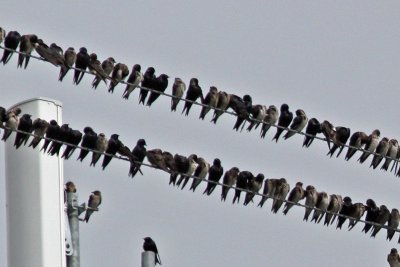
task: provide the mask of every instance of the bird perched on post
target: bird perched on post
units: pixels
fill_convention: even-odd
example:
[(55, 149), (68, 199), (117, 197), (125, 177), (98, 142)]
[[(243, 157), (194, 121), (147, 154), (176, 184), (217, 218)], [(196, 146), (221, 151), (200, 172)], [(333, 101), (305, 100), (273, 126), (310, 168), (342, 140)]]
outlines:
[(90, 217), (94, 210), (97, 210), (99, 205), (101, 204), (102, 200), (101, 192), (97, 190), (95, 191), (93, 191), (89, 198), (88, 205), (89, 209), (86, 210), (85, 216), (83, 220), (84, 221), (87, 223), (88, 223)]
[(156, 244), (155, 243), (150, 237), (145, 237), (144, 240), (143, 247), (144, 251), (150, 251), (155, 253), (155, 265), (160, 264), (158, 265), (162, 265), (161, 261)]

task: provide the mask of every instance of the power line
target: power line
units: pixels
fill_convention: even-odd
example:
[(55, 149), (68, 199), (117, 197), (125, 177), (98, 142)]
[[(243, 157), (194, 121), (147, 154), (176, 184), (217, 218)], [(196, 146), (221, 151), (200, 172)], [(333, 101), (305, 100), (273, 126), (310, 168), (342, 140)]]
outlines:
[[(222, 183), (204, 179), (198, 177), (193, 175), (188, 176), (186, 174), (175, 171), (167, 171), (159, 168), (150, 164), (144, 163), (138, 161), (130, 160), (129, 158), (115, 155), (93, 149), (91, 149), (77, 145), (46, 137), (42, 137), (42, 139), (47, 140), (76, 148), (98, 153), (106, 156), (110, 156), (117, 159), (136, 163), (140, 164), (146, 167), (157, 169), (171, 174), (175, 174), (182, 175), (195, 179), (200, 180), (200, 182), (204, 182), (209, 183), (223, 187), (236, 190), (237, 189), (247, 193), (252, 193), (252, 194), (277, 200), (290, 204), (301, 207), (308, 208), (315, 211), (321, 211), (324, 213), (331, 214), (335, 216), (341, 217), (358, 222), (375, 226), (378, 226), (385, 229), (392, 230), (396, 232), (400, 232), (400, 229), (387, 226), (379, 223), (367, 221), (362, 219), (358, 219), (345, 215), (331, 212), (327, 210), (325, 211), (321, 209), (303, 204), (295, 202), (290, 201), (285, 199), (281, 199), (266, 195), (258, 192), (254, 192), (250, 190), (244, 188), (240, 188), (235, 186), (227, 185)], [(21, 133), (29, 135), (33, 137), (41, 137), (32, 133), (13, 129), (3, 126), (2, 128)]]
[[(144, 87), (140, 85), (137, 85), (138, 88), (152, 92), (156, 92), (157, 93), (168, 97), (177, 99), (197, 105), (203, 107), (207, 107), (211, 109), (232, 115), (237, 117), (238, 115), (234, 112), (224, 110), (208, 105), (194, 101), (188, 100), (182, 97), (178, 97), (167, 93), (158, 91), (150, 88)], [(269, 124), (263, 120), (259, 120), (255, 118), (248, 117), (248, 120), (281, 129), (285, 130), (289, 132), (293, 132), (296, 134), (302, 135), (326, 142), (328, 141), (328, 139), (314, 135), (309, 134), (302, 131), (293, 130), (287, 127), (283, 127), (275, 124)], [(347, 144), (342, 144), (341, 146), (353, 149), (370, 154), (374, 155), (379, 156), (385, 159), (390, 159), (396, 162), (400, 162), (400, 158), (393, 158), (387, 155), (382, 155), (373, 151), (369, 151), (363, 148), (354, 147)], [(40, 57), (30, 55), (26, 53), (4, 47), (0, 45), (0, 49), (6, 50), (32, 57), (37, 60), (48, 62), (48, 61)], [(71, 67), (71, 69), (81, 71), (91, 75), (95, 76), (97, 75), (89, 71), (74, 67)], [(127, 85), (134, 85), (125, 81), (120, 81), (119, 83)], [(113, 80), (109, 77), (107, 77), (108, 80)]]

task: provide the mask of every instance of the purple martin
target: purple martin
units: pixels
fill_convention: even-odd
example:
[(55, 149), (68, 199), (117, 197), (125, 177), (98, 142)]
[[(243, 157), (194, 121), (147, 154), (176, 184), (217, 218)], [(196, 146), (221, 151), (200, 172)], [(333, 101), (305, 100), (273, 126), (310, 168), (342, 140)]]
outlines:
[[(58, 139), (58, 138), (60, 127), (57, 122), (58, 121), (52, 120), (51, 120), (47, 128), (46, 133), (46, 138), (54, 139)], [(40, 151), (44, 150), (43, 151), (45, 154), (49, 145), (52, 141), (48, 139), (45, 139), (44, 143)]]
[(186, 91), (186, 85), (181, 79), (177, 77), (174, 82), (172, 89), (172, 95), (173, 97), (171, 99), (171, 111), (176, 111), (176, 108), (185, 91)]
[(174, 159), (173, 155), (169, 152), (167, 151), (163, 151), (162, 153), (163, 159), (167, 168), (168, 169), (170, 173), (176, 172), (177, 171), (176, 168)]
[[(6, 36), (4, 42), (4, 46), (9, 49), (16, 50), (20, 42), (21, 36), (17, 31), (10, 31)], [(1, 61), (0, 59), (0, 64), (2, 61), (4, 66), (11, 58), (14, 52), (6, 49), (4, 49), (3, 55)]]
[(32, 125), (34, 132), (33, 132), (35, 136), (34, 137), (29, 146), (29, 147), (36, 148), (36, 147), (44, 136), (46, 132), (49, 125), (49, 123), (45, 120), (43, 120), (39, 118), (38, 118), (34, 120)]
[[(116, 63), (113, 57), (109, 57), (102, 62), (101, 67), (104, 72), (107, 76), (107, 78), (111, 78), (109, 77), (112, 72), (114, 68), (114, 64)], [(96, 75), (92, 82), (92, 88), (96, 89), (102, 80), (102, 77)]]
[(338, 148), (340, 148), (338, 154), (337, 152), (337, 156), (338, 158), (344, 148), (344, 146), (349, 138), (350, 136), (350, 129), (346, 127), (345, 127), (337, 126), (339, 127), (335, 127), (335, 130), (332, 139), (333, 144), (331, 149), (330, 150), (327, 155), (330, 155), (331, 158), (335, 152)]
[(90, 57), (89, 63), (88, 66), (89, 71), (106, 84), (107, 84), (107, 80), (105, 80), (109, 77), (108, 75), (103, 69), (99, 60), (96, 53), (91, 53), (89, 57)]
[(311, 118), (308, 122), (305, 132), (306, 134), (304, 138), (303, 145), (303, 147), (309, 147), (312, 143), (317, 133), (321, 133), (321, 125), (319, 121), (315, 118)]
[[(173, 161), (169, 163), (169, 168), (171, 171), (169, 184), (175, 186), (176, 182), (176, 180), (179, 174), (178, 172), (184, 173), (185, 172), (186, 172), (189, 167), (189, 163), (188, 162), (187, 157), (183, 156), (184, 155), (175, 154), (173, 158)], [(165, 159), (170, 159), (170, 155), (166, 154), (162, 156), (165, 162)]]
[(86, 211), (85, 216), (83, 220), (84, 221), (87, 223), (88, 223), (90, 217), (94, 211), (95, 210), (97, 210), (102, 201), (102, 199), (101, 192), (97, 190), (95, 191), (93, 191), (89, 198), (88, 204), (88, 208)]
[(238, 131), (241, 126), (242, 126), (242, 130), (243, 128), (246, 120), (249, 120), (249, 116), (252, 108), (252, 99), (250, 95), (245, 95), (241, 98), (235, 95), (231, 95), (229, 106), (232, 110), (233, 109), (237, 116), (237, 119), (233, 128), (234, 130)]
[(191, 186), (189, 190), (193, 190), (193, 193), (195, 190), (202, 181), (204, 180), (208, 173), (210, 168), (210, 164), (207, 161), (200, 157), (198, 157), (197, 162), (198, 164), (195, 170), (193, 175), (198, 178), (194, 178), (192, 182)]
[(132, 151), (132, 154), (135, 158), (135, 162), (131, 164), (129, 172), (129, 176), (130, 176), (133, 178), (140, 169), (141, 165), (141, 164), (146, 156), (147, 152), (146, 148), (144, 147), (147, 145), (145, 140), (143, 139), (139, 139), (136, 144)]
[(65, 187), (65, 191), (68, 193), (76, 193), (77, 191), (75, 184), (72, 182), (70, 181), (66, 183), (64, 189)]
[(203, 120), (208, 112), (209, 112), (211, 108), (216, 108), (218, 103), (218, 99), (219, 93), (218, 95), (218, 90), (215, 86), (211, 86), (208, 93), (207, 94), (202, 103), (203, 104), (208, 106), (202, 106), (201, 112), (199, 118)]
[(311, 214), (312, 208), (314, 208), (317, 203), (318, 199), (318, 193), (313, 185), (309, 185), (306, 187), (305, 194), (305, 199), (306, 197), (305, 204), (305, 214), (303, 218), (304, 221), (308, 221), (309, 215)]
[(4, 130), (2, 139), (0, 140), (6, 141), (12, 133), (13, 131), (18, 129), (19, 122), (20, 120), (19, 116), (21, 112), (21, 109), (19, 108), (15, 108), (7, 112), (7, 119), (4, 126), (6, 127)]
[(26, 69), (29, 62), (30, 56), (33, 50), (34, 50), (37, 43), (38, 39), (37, 35), (33, 34), (28, 34), (30, 35), (24, 35), (21, 37), (19, 51), (22, 54), (19, 54), (18, 61), (18, 67), (22, 67), (25, 60), (24, 70), (25, 69)]
[(141, 102), (144, 106), (146, 98), (149, 91), (149, 90), (143, 88), (153, 88), (154, 81), (156, 78), (155, 74), (155, 70), (153, 67), (149, 67), (145, 72), (143, 78), (143, 80), (140, 86), (145, 87), (140, 89), (139, 100), (139, 105)]
[(246, 190), (248, 190), (248, 180), (253, 179), (254, 177), (252, 173), (248, 171), (242, 171), (237, 175), (235, 194), (232, 202), (233, 204), (237, 201), (238, 204), (239, 202), (241, 193), (243, 189)]
[(124, 146), (122, 142), (119, 139), (119, 135), (117, 134), (112, 134), (108, 141), (108, 145), (106, 150), (105, 153), (111, 155), (104, 155), (102, 165), (102, 169), (104, 170), (108, 164), (109, 164), (115, 154)]
[(61, 82), (67, 73), (73, 66), (75, 64), (76, 58), (76, 53), (73, 47), (70, 47), (65, 51), (64, 56), (64, 68), (60, 68), (59, 79), (60, 83)]
[(389, 147), (386, 156), (387, 156), (384, 163), (381, 168), (382, 169), (386, 171), (388, 170), (389, 166), (393, 159), (396, 159), (396, 157), (398, 153), (399, 145), (397, 140), (395, 139), (391, 139), (389, 142)]
[(268, 131), (272, 125), (275, 125), (278, 120), (279, 116), (279, 112), (276, 106), (272, 105), (270, 105), (267, 110), (266, 112), (266, 116), (264, 117), (263, 122), (262, 128), (260, 133), (260, 137), (263, 138), (265, 138), (265, 136)]
[[(200, 97), (202, 103), (204, 101), (204, 97), (203, 96), (201, 87), (199, 85), (198, 79), (196, 78), (192, 78), (190, 81), (188, 89), (186, 95), (186, 99), (184, 107), (182, 111), (182, 115), (184, 112), (186, 116), (188, 115), (191, 108), (194, 102)], [(185, 112), (186, 110), (186, 114)]]
[[(379, 224), (384, 225), (389, 221), (391, 214), (387, 207), (385, 205), (381, 205), (379, 209), (379, 211), (378, 215), (376, 219), (376, 223)], [(378, 232), (380, 231), (381, 227), (381, 226), (374, 225), (373, 228), (373, 230), (371, 234), (371, 237), (375, 237)]]
[[(264, 182), (263, 195), (261, 200), (258, 205), (260, 207), (262, 207), (264, 204), (268, 199), (268, 198), (272, 198), (274, 196), (275, 192), (276, 189), (280, 179), (272, 178), (268, 179), (267, 178)], [(284, 179), (283, 177), (282, 179)]]
[(305, 113), (302, 109), (298, 109), (297, 111), (296, 109), (296, 116), (293, 120), (292, 124), (290, 126), (290, 131), (288, 130), (286, 134), (283, 137), (285, 140), (289, 138), (295, 134), (297, 132), (301, 132), (304, 128), (306, 125), (308, 121), (308, 119)]
[(358, 131), (358, 132), (353, 133), (353, 134), (350, 138), (348, 151), (347, 152), (345, 158), (347, 161), (357, 152), (357, 149), (359, 149), (364, 145), (366, 144), (368, 139), (368, 135), (366, 133)]
[(4, 123), (8, 120), (7, 113), (6, 109), (5, 108), (0, 106), (0, 128), (3, 128), (4, 127), (3, 123)]
[[(333, 223), (337, 215), (336, 215), (340, 210), (342, 206), (343, 201), (341, 196), (339, 195), (334, 194), (330, 195), (330, 200), (329, 204), (327, 208), (327, 213), (326, 211), (325, 216), (324, 225), (328, 226)], [(322, 215), (318, 221), (318, 223), (321, 221), (322, 217)]]
[[(393, 237), (395, 233), (395, 230), (393, 229), (397, 229), (399, 225), (400, 219), (400, 217), (399, 210), (395, 208), (391, 210), (390, 217), (388, 221), (388, 226), (389, 228), (387, 230), (387, 240), (389, 240), (390, 241)], [(389, 229), (390, 228), (392, 229)]]
[[(301, 200), (305, 198), (305, 192), (303, 188), (303, 183), (301, 182), (297, 182), (296, 185), (291, 191), (288, 197), (288, 201), (292, 202), (297, 203)], [(287, 202), (286, 201), (283, 212), (286, 216), (290, 209), (294, 204)]]
[(352, 217), (349, 221), (348, 229), (349, 231), (354, 227), (364, 214), (366, 209), (366, 206), (361, 203), (356, 203), (352, 205), (352, 209), (350, 215), (348, 216)]
[(125, 90), (122, 96), (124, 99), (128, 99), (130, 94), (131, 94), (134, 89), (139, 86), (143, 79), (143, 76), (141, 72), (141, 67), (139, 64), (135, 64), (133, 67), (129, 77), (128, 76), (127, 84)]
[(198, 160), (197, 155), (193, 154), (192, 154), (187, 158), (187, 162), (184, 170), (187, 170), (180, 173), (182, 173), (177, 183), (178, 188), (182, 183), (181, 191), (184, 187), (185, 187), (189, 180), (191, 176), (192, 176), (198, 165), (197, 160)]
[(82, 139), (82, 133), (78, 130), (74, 130), (70, 128), (69, 132), (68, 130), (67, 133), (67, 134), (65, 138), (65, 142), (70, 144), (72, 145), (67, 145), (66, 148), (63, 153), (62, 158), (69, 159), (72, 155), (76, 149), (76, 146), (78, 146)]
[[(219, 158), (215, 158), (213, 162), (213, 165), (210, 167), (208, 175), (208, 181), (217, 182), (219, 182), (224, 172), (221, 164), (221, 160)], [(211, 195), (211, 194), (214, 190), (216, 188), (216, 184), (208, 182), (207, 186), (203, 194)]]
[(215, 124), (220, 116), (228, 109), (230, 101), (230, 95), (227, 93), (223, 91), (219, 91), (218, 96), (218, 100), (216, 108), (214, 111), (213, 118), (211, 121), (212, 122)]
[(392, 172), (393, 168), (395, 169), (394, 172), (397, 172), (396, 175), (396, 176), (400, 176), (400, 169), (397, 171), (397, 167), (399, 162), (400, 156), (400, 146), (399, 148), (396, 155), (395, 159), (396, 159), (395, 163), (392, 166), (391, 170)]
[(51, 47), (44, 43), (42, 39), (39, 39), (36, 46), (35, 47), (36, 52), (46, 61), (52, 64), (57, 67), (60, 66), (64, 71), (65, 67), (66, 69), (63, 55), (60, 55), (57, 49), (54, 45)]
[(347, 196), (343, 198), (343, 202), (342, 207), (339, 213), (338, 219), (337, 220), (337, 224), (336, 228), (337, 228), (341, 229), (342, 225), (343, 225), (347, 218), (343, 216), (339, 216), (341, 215), (350, 216), (352, 212), (353, 207), (352, 200), (350, 197)]
[(277, 143), (280, 136), (285, 129), (283, 129), (289, 127), (290, 124), (293, 118), (293, 113), (289, 111), (289, 106), (286, 104), (282, 104), (280, 110), (280, 116), (278, 120), (278, 125), (276, 133), (272, 140), (276, 140)]
[(166, 165), (164, 158), (163, 153), (161, 149), (153, 149), (151, 150), (147, 150), (146, 155), (147, 159), (150, 164), (156, 168), (163, 170), (167, 172), (169, 171)]
[(325, 120), (321, 123), (321, 132), (324, 136), (328, 145), (328, 148), (331, 149), (331, 145), (330, 145), (333, 138), (335, 132), (335, 128), (329, 121)]
[[(29, 133), (32, 133), (33, 129), (31, 115), (29, 114), (24, 114), (24, 116), (23, 114), (19, 120), (18, 129), (20, 131), (21, 131)], [(14, 145), (16, 148), (17, 149), (23, 144), (25, 145), (27, 142), (30, 136), (29, 134), (22, 133), (17, 131), (14, 143)]]
[(6, 35), (6, 31), (1, 27), (0, 28), (0, 45), (4, 40)]
[(88, 155), (90, 151), (88, 150), (87, 149), (91, 149), (92, 151), (95, 147), (97, 142), (98, 136), (96, 132), (90, 127), (85, 127), (83, 131), (84, 133), (81, 144), (82, 147), (86, 149), (81, 149), (80, 153), (77, 159), (78, 160), (79, 160), (82, 162), (84, 158)]
[(61, 56), (62, 58), (64, 53), (62, 48), (56, 44), (54, 43), (53, 42), (50, 46), (50, 49), (60, 56)]
[(152, 89), (156, 90), (151, 92), (146, 104), (147, 106), (151, 106), (154, 101), (160, 96), (160, 92), (164, 93), (168, 86), (168, 80), (169, 76), (165, 74), (161, 74), (153, 81), (153, 85)]
[(254, 126), (256, 130), (260, 124), (264, 119), (266, 115), (267, 111), (267, 109), (265, 105), (253, 105), (250, 112), (251, 115), (253, 120), (250, 121), (250, 125), (248, 126), (247, 131), (251, 131)]
[(254, 179), (250, 179), (249, 178), (247, 188), (252, 192), (247, 192), (245, 198), (244, 205), (248, 205), (251, 202), (253, 202), (253, 199), (256, 193), (260, 192), (259, 191), (262, 187), (264, 179), (264, 175), (261, 173), (260, 173), (255, 177), (252, 178)]
[(376, 129), (369, 136), (365, 146), (365, 150), (358, 160), (361, 163), (363, 163), (375, 150), (379, 143), (380, 131)]
[(273, 196), (273, 201), (272, 205), (271, 210), (273, 213), (277, 213), (278, 212), (290, 190), (290, 187), (285, 178), (281, 178), (278, 182)]
[[(69, 135), (72, 130), (69, 126), (68, 124), (63, 124), (59, 129), (59, 131), (57, 135), (54, 139), (55, 139), (62, 142), (67, 142), (68, 135)], [(58, 157), (59, 153), (59, 152), (63, 144), (62, 143), (53, 141), (47, 153), (53, 156), (53, 155), (57, 154)]]
[[(376, 222), (376, 219), (379, 213), (379, 208), (376, 204), (374, 200), (370, 199), (369, 198), (366, 202), (366, 216), (365, 220), (368, 222)], [(368, 233), (368, 232), (372, 227), (373, 225), (369, 223), (365, 223), (364, 228), (363, 226), (362, 232)]]
[(102, 154), (103, 153), (107, 150), (108, 144), (108, 140), (105, 135), (104, 133), (101, 133), (97, 135), (97, 138), (95, 147), (93, 149), (97, 151), (95, 152), (94, 150), (92, 153), (92, 159), (90, 165), (94, 167), (100, 158)]
[(370, 167), (373, 167), (373, 169), (377, 169), (376, 168), (380, 163), (382, 161), (383, 157), (386, 157), (386, 155), (389, 149), (389, 139), (385, 137), (383, 137), (379, 142), (377, 147), (376, 148), (375, 153), (376, 153), (373, 157), (373, 159), (370, 165)]
[(156, 244), (155, 243), (150, 237), (145, 237), (144, 240), (143, 247), (144, 251), (150, 251), (154, 253), (155, 255), (155, 260), (154, 258), (155, 264), (155, 265), (160, 264), (158, 265), (162, 265), (161, 261)]
[(81, 47), (79, 51), (76, 56), (75, 64), (75, 68), (76, 68), (74, 72), (73, 82), (74, 84), (78, 85), (81, 81), (90, 62), (90, 57), (85, 47)]
[(388, 264), (389, 262), (390, 267), (400, 267), (400, 257), (398, 253), (396, 248), (392, 248), (390, 254), (388, 254), (387, 258)]
[(124, 80), (129, 74), (129, 69), (127, 65), (122, 63), (117, 63), (114, 67), (111, 76), (111, 82), (109, 87), (108, 92), (113, 93), (114, 91), (115, 86), (119, 84), (118, 83)]
[(221, 201), (225, 201), (228, 193), (231, 187), (235, 185), (237, 180), (237, 177), (240, 171), (237, 167), (233, 167), (225, 173), (223, 179), (223, 183), (221, 195)]
[(327, 210), (328, 207), (330, 202), (329, 195), (325, 192), (318, 192), (317, 203), (316, 201), (315, 208), (311, 221), (315, 221), (316, 224), (318, 222), (320, 218), (322, 218)]

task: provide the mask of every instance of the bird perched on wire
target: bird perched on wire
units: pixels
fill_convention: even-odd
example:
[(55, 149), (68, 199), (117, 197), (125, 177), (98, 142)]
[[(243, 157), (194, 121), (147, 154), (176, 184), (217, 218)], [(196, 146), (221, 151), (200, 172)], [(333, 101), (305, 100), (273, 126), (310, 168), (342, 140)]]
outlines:
[(115, 86), (120, 82), (124, 80), (129, 74), (129, 69), (127, 65), (122, 63), (117, 63), (114, 67), (114, 68), (111, 75), (111, 82), (109, 87), (108, 92), (113, 93), (114, 91)]
[(96, 190), (97, 191), (93, 191), (89, 198), (88, 204), (88, 208), (86, 211), (85, 216), (83, 220), (84, 221), (87, 223), (88, 223), (90, 217), (95, 210), (96, 212), (98, 208), (102, 201), (102, 196), (100, 191)]
[(367, 151), (363, 152), (363, 153), (358, 160), (361, 164), (362, 163), (370, 156), (372, 152), (374, 152), (377, 147), (379, 143), (380, 133), (380, 131), (376, 129), (369, 135), (367, 141), (366, 140), (365, 150)]
[(213, 115), (213, 119), (210, 121), (213, 122), (215, 124), (220, 116), (228, 109), (230, 101), (230, 94), (227, 93), (223, 91), (219, 91), (218, 94), (218, 100), (216, 108)]
[[(292, 202), (297, 203), (304, 198), (305, 198), (305, 192), (303, 188), (303, 183), (301, 182), (297, 182), (295, 187), (293, 188), (289, 194), (288, 199), (288, 201)], [(294, 204), (286, 202), (284, 208), (283, 213), (286, 215), (290, 209)]]
[(232, 167), (231, 169), (224, 173), (223, 183), (221, 195), (221, 201), (225, 201), (230, 188), (236, 184), (237, 177), (240, 171), (239, 168), (235, 167)]
[[(19, 52), (21, 52), (18, 57), (18, 63), (17, 67), (21, 67), (22, 68), (24, 63), (24, 65), (24, 69), (26, 69), (28, 65), (31, 53), (35, 48), (36, 45), (38, 41), (38, 39), (37, 35), (33, 34), (29, 34), (27, 35), (23, 35), (21, 38), (20, 43)], [(25, 65), (24, 62), (25, 60)]]
[(200, 96), (202, 103), (204, 100), (201, 87), (200, 88), (199, 82), (197, 78), (192, 78), (190, 81), (188, 89), (186, 95), (186, 100), (184, 107), (182, 111), (182, 115), (184, 112), (186, 116), (188, 115), (191, 108), (193, 104)]
[(304, 138), (303, 145), (303, 147), (309, 147), (312, 143), (317, 133), (321, 133), (321, 125), (319, 121), (315, 118), (311, 118), (308, 122), (305, 132), (306, 134)]
[(46, 132), (49, 125), (49, 123), (45, 120), (43, 120), (39, 118), (38, 118), (34, 120), (32, 125), (34, 132), (33, 131), (34, 135), (35, 135), (30, 144), (29, 147), (36, 148), (36, 147), (44, 136)]
[(347, 161), (358, 151), (356, 150), (362, 148), (366, 143), (368, 139), (368, 135), (366, 133), (358, 131), (358, 132), (353, 133), (351, 137), (350, 136), (349, 146), (350, 146), (347, 151), (345, 158)]
[(221, 165), (221, 161), (219, 158), (215, 158), (211, 167), (209, 168), (208, 179), (211, 183), (209, 182), (204, 192), (202, 193), (205, 194), (210, 195), (214, 190), (216, 188), (216, 184), (211, 182), (219, 182), (223, 174), (223, 166)]
[(64, 62), (65, 68), (60, 68), (59, 79), (60, 83), (71, 68), (72, 68), (75, 63), (76, 59), (76, 52), (73, 47), (70, 47), (65, 51), (64, 56)]
[(90, 57), (85, 47), (81, 47), (79, 51), (76, 56), (75, 64), (75, 68), (77, 68), (74, 73), (73, 82), (74, 84), (78, 85), (82, 79), (88, 66), (90, 61)]
[(289, 106), (286, 104), (282, 104), (280, 108), (280, 116), (278, 120), (278, 125), (276, 133), (272, 140), (275, 140), (277, 143), (280, 136), (285, 129), (283, 129), (289, 127), (290, 124), (293, 118), (293, 113), (289, 111)]
[(4, 66), (11, 58), (14, 52), (9, 50), (7, 50), (9, 49), (13, 50), (16, 50), (20, 42), (21, 36), (17, 31), (10, 31), (6, 36), (4, 40), (4, 45), (7, 49), (4, 49), (3, 55), (1, 61), (0, 59), (0, 64), (2, 61)]
[(219, 94), (218, 95), (218, 90), (215, 86), (211, 86), (208, 93), (207, 94), (202, 103), (202, 104), (207, 105), (202, 107), (201, 112), (199, 118), (203, 120), (208, 112), (210, 111), (211, 107), (215, 108), (217, 106), (218, 102), (218, 98)]
[(150, 89), (156, 90), (151, 92), (146, 104), (147, 106), (151, 106), (154, 101), (160, 96), (160, 92), (163, 93), (164, 93), (168, 86), (168, 80), (169, 76), (165, 74), (162, 74), (153, 80), (153, 87)]
[(143, 89), (146, 88), (153, 88), (154, 81), (156, 78), (155, 73), (155, 69), (152, 67), (148, 67), (143, 76), (143, 80), (141, 84), (142, 87), (144, 87), (144, 88), (141, 88), (139, 96), (139, 104), (141, 104), (142, 103), (144, 105), (149, 91), (147, 89)]
[[(31, 116), (30, 114), (25, 114), (23, 115), (22, 115), (19, 121), (18, 127), (17, 129), (24, 132), (31, 133), (33, 130), (33, 128)], [(17, 150), (22, 144), (26, 144), (30, 136), (31, 135), (20, 132), (17, 132), (16, 135), (14, 143), (14, 147), (15, 146)]]
[(268, 131), (272, 125), (275, 125), (278, 120), (279, 116), (279, 112), (276, 106), (272, 105), (270, 106), (269, 106), (266, 112), (266, 114), (263, 120), (263, 124), (261, 129), (260, 136), (261, 138), (265, 138), (265, 136)]
[(295, 134), (297, 132), (301, 132), (304, 128), (306, 125), (308, 121), (308, 119), (305, 113), (302, 109), (298, 109), (297, 111), (296, 109), (296, 116), (293, 120), (292, 124), (290, 126), (290, 131), (287, 131), (287, 132), (283, 137), (285, 140), (289, 138)]
[(171, 99), (171, 111), (176, 111), (176, 108), (185, 91), (186, 91), (186, 85), (182, 80), (181, 78), (177, 77), (176, 76), (172, 89), (172, 95), (173, 97)]
[(89, 154), (89, 150), (88, 149), (94, 149), (96, 145), (97, 139), (98, 138), (97, 133), (90, 127), (88, 126), (83, 129), (84, 134), (82, 138), (81, 146), (86, 149), (81, 149), (80, 153), (77, 159), (78, 160), (79, 160), (82, 162), (85, 157)]
[(155, 265), (160, 264), (158, 265), (162, 265), (159, 253), (156, 245), (154, 241), (149, 237), (145, 237), (144, 240), (143, 247), (144, 251), (150, 251), (154, 253), (155, 255), (154, 262), (155, 260)]
[(6, 114), (7, 118), (4, 126), (6, 127), (6, 128), (3, 133), (3, 136), (1, 140), (6, 141), (9, 137), (12, 134), (13, 130), (17, 130), (19, 123), (20, 119), (19, 116), (21, 112), (21, 109), (19, 108), (13, 108), (13, 109), (7, 112)]
[[(113, 70), (115, 63), (116, 63), (114, 58), (113, 57), (109, 57), (102, 62), (101, 67), (108, 78)], [(101, 77), (96, 75), (92, 82), (92, 88), (97, 89), (98, 86), (102, 80), (102, 78)]]
[(131, 163), (130, 169), (129, 172), (129, 176), (131, 176), (133, 178), (140, 169), (142, 163), (147, 154), (147, 151), (145, 147), (147, 145), (145, 140), (143, 139), (139, 139), (137, 142), (136, 146), (133, 148), (132, 153), (132, 154), (135, 158), (135, 162)]
[(332, 139), (333, 144), (331, 149), (330, 150), (327, 154), (328, 156), (329, 154), (331, 158), (332, 157), (336, 150), (339, 148), (337, 155), (338, 158), (339, 156), (343, 150), (346, 143), (350, 136), (350, 129), (346, 127), (337, 126), (335, 129)]
[(143, 78), (143, 76), (141, 72), (141, 67), (139, 64), (135, 64), (133, 67), (129, 77), (128, 78), (126, 87), (124, 92), (122, 96), (124, 99), (128, 100), (129, 96), (136, 87), (142, 82)]

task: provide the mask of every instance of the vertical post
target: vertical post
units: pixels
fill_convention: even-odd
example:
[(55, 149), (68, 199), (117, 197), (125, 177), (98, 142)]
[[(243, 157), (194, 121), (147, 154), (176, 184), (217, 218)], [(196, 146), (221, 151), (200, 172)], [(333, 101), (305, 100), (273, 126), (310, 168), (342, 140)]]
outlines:
[[(64, 211), (64, 202), (63, 163), (60, 157), (50, 156), (39, 151), (41, 144), (36, 149), (26, 146), (21, 146), (17, 151), (14, 146), (15, 133), (13, 133), (6, 142), (5, 151), (6, 197), (7, 247), (8, 267), (30, 267), (34, 266), (49, 267), (66, 267), (65, 252)], [(61, 123), (62, 106), (59, 101), (43, 98), (37, 98), (24, 101), (13, 106), (21, 108), (22, 114), (27, 113), (32, 115), (32, 119), (41, 118), (48, 121), (53, 119)]]
[(141, 255), (141, 267), (155, 267), (155, 258), (156, 256), (154, 252), (150, 251), (143, 251)]
[(78, 197), (76, 193), (70, 192), (67, 195), (68, 211), (67, 209), (69, 225), (71, 235), (72, 247), (73, 248), (72, 255), (68, 256), (67, 257), (67, 267), (80, 267), (80, 258), (79, 235), (79, 220), (78, 215), (79, 217), (78, 202)]

